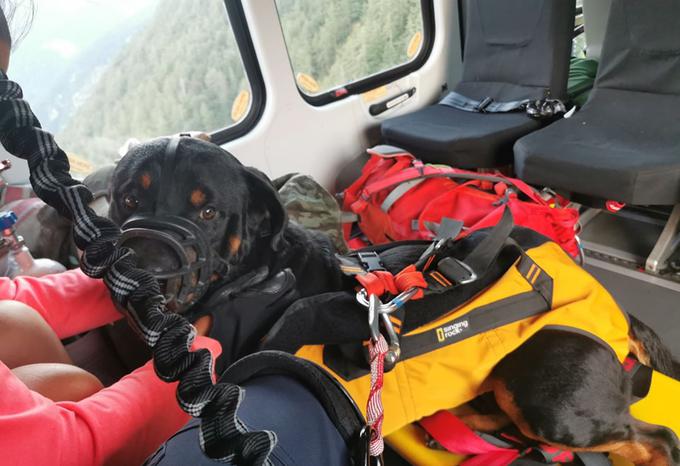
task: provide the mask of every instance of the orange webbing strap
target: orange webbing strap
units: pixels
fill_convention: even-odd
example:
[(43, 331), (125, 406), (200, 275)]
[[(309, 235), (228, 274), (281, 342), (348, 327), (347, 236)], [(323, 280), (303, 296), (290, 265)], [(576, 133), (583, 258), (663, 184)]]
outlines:
[(418, 299), (423, 297), (423, 289), (427, 288), (428, 284), (422, 272), (418, 271), (414, 265), (409, 265), (396, 275), (386, 271), (377, 271), (356, 275), (356, 278), (365, 290), (368, 296), (373, 295), (381, 296), (387, 293), (395, 295), (412, 288), (419, 288), (420, 290), (412, 299)]

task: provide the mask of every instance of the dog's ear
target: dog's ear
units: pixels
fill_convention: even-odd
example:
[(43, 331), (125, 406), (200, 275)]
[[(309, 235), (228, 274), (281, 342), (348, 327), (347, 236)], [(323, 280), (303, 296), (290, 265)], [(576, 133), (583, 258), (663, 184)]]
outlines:
[(261, 236), (265, 235), (271, 237), (271, 246), (274, 251), (278, 251), (281, 246), (284, 231), (288, 221), (286, 212), (275, 188), (271, 181), (265, 174), (254, 168), (250, 167), (244, 167), (245, 176), (250, 195), (248, 214), (248, 227), (253, 229), (254, 234)]

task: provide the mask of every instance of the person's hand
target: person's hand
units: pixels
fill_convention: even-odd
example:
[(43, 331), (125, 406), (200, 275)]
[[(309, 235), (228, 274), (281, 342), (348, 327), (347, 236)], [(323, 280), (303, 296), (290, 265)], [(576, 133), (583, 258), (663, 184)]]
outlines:
[(212, 322), (212, 315), (207, 315), (202, 317), (201, 317), (194, 322), (194, 326), (197, 330), (197, 334), (203, 336), (207, 336), (211, 330)]

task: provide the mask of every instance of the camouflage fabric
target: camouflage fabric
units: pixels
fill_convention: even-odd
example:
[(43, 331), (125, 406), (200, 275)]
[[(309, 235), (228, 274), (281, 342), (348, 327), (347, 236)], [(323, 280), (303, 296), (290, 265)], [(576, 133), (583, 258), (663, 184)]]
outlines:
[(289, 215), (290, 220), (306, 228), (322, 232), (329, 237), (338, 251), (342, 253), (347, 252), (348, 249), (342, 234), (341, 213), (340, 207), (334, 197), (311, 177), (298, 174), (288, 174), (273, 181), (278, 191), (282, 202)]

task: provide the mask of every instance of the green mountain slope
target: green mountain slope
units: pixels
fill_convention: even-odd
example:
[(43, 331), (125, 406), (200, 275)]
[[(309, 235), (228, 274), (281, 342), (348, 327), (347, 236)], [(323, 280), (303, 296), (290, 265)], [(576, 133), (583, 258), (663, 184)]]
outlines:
[[(58, 142), (69, 151), (99, 166), (117, 157), (116, 151), (130, 137), (142, 139), (192, 129), (210, 131), (230, 125), (232, 103), (241, 90), (248, 89), (237, 47), (228, 26), (223, 2), (219, 0), (200, 1), (190, 0), (162, 0), (148, 26), (134, 36), (118, 55), (57, 138)], [(337, 86), (407, 61), (406, 51), (410, 38), (421, 29), (420, 0), (279, 0), (277, 3), (294, 69), (314, 76), (324, 89)]]

